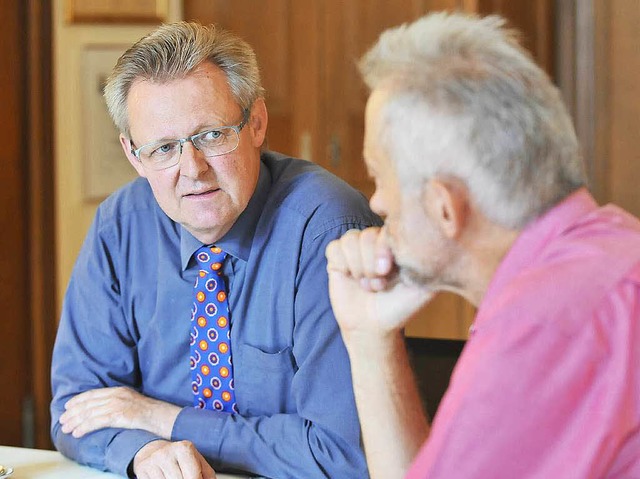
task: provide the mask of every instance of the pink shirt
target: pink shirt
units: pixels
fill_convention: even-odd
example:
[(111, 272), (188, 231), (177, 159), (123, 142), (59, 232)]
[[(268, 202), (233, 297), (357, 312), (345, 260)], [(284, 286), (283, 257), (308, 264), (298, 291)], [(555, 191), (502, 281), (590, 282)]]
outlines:
[(640, 221), (614, 206), (598, 207), (586, 190), (580, 190), (527, 227), (518, 238), (498, 268), (479, 309), (469, 340), (457, 365), (434, 422), (431, 433), (406, 478), (491, 479), (640, 478)]

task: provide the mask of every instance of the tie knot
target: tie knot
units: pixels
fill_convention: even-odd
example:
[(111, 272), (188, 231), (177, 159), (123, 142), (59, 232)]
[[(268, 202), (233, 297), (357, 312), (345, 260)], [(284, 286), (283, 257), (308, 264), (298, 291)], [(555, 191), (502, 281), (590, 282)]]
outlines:
[(219, 271), (222, 267), (224, 261), (227, 255), (223, 250), (216, 246), (203, 246), (196, 251), (196, 260), (201, 269), (208, 272)]

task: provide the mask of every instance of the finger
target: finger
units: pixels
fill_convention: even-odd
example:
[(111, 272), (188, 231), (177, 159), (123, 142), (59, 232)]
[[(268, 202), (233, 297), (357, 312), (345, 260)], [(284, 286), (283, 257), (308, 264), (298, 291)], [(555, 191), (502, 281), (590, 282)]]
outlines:
[(363, 276), (367, 278), (374, 278), (379, 276), (376, 265), (378, 239), (380, 235), (380, 229), (375, 227), (364, 229), (359, 236), (359, 250), (361, 258), (362, 270)]
[(61, 425), (61, 428), (64, 433), (70, 433), (80, 425), (87, 417), (87, 413), (85, 408), (80, 408), (76, 406), (67, 410), (60, 416), (59, 421)]
[(181, 441), (173, 444), (181, 476), (178, 476), (187, 479), (202, 479), (202, 472), (201, 455), (190, 441)]
[(66, 433), (70, 433), (75, 437), (81, 437), (89, 432), (108, 427), (128, 427), (127, 419), (123, 413), (124, 409), (129, 405), (119, 400), (113, 400), (100, 404), (88, 404), (84, 407), (67, 411), (64, 423), (61, 430)]
[(62, 429), (65, 433), (71, 433), (73, 437), (78, 438), (96, 430), (108, 427), (116, 427), (119, 425), (111, 420), (111, 416), (101, 411), (94, 412), (92, 411), (87, 411), (84, 415), (75, 417), (73, 420), (65, 424)]
[(380, 233), (377, 238), (376, 251), (376, 271), (378, 275), (383, 276), (391, 275), (394, 271), (395, 267), (395, 260), (391, 249), (389, 245), (388, 237), (386, 228), (384, 227), (380, 229)]
[(82, 402), (77, 402), (74, 404), (66, 406), (67, 408), (61, 416), (61, 421), (66, 422), (72, 418), (80, 416), (86, 416), (89, 412), (94, 411), (100, 408), (105, 408), (111, 406), (113, 406), (124, 403), (118, 399), (106, 397), (100, 397), (89, 400), (85, 400)]
[(64, 406), (66, 410), (79, 407), (83, 404), (94, 399), (98, 390), (89, 390), (76, 395), (66, 402)]
[(202, 479), (216, 479), (216, 474), (214, 470), (201, 454), (200, 456), (199, 454), (200, 466), (202, 473), (201, 472)]
[(122, 402), (109, 396), (100, 395), (100, 396), (91, 395), (86, 397), (81, 401), (73, 403), (68, 402), (66, 411), (60, 416), (60, 423), (68, 427), (75, 428), (82, 422), (90, 418), (103, 414), (107, 411), (117, 409)]
[(387, 290), (390, 286), (390, 282), (387, 278), (383, 277), (369, 278), (363, 277), (360, 281), (360, 287), (368, 291), (374, 292), (378, 292)]
[(163, 459), (159, 464), (159, 469), (163, 475), (159, 477), (164, 477), (172, 479), (191, 479), (191, 477), (183, 474), (181, 465), (180, 460), (176, 457), (171, 456), (171, 457)]
[(341, 273), (348, 274), (347, 266), (342, 250), (339, 239), (330, 242), (327, 247), (325, 251), (325, 255), (327, 259), (327, 268), (328, 272), (336, 271)]
[(126, 397), (132, 393), (133, 391), (128, 388), (122, 387), (107, 387), (105, 388), (99, 388), (85, 391), (73, 397), (65, 404), (65, 408), (69, 408), (78, 407), (84, 404), (91, 403), (97, 401), (101, 401), (103, 402), (116, 397)]
[(173, 478), (173, 476), (166, 476), (163, 471), (163, 470), (159, 465), (155, 464), (148, 464), (138, 473), (134, 476), (138, 479), (158, 479)]
[(339, 245), (341, 249), (343, 260), (349, 275), (356, 279), (362, 278), (364, 273), (360, 248), (360, 237), (362, 233), (360, 230), (348, 230), (340, 239)]

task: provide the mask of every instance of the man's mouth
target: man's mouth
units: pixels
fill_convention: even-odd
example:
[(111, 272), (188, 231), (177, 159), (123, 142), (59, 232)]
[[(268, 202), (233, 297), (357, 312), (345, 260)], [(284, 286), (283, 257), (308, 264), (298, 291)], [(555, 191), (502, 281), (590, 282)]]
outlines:
[(183, 195), (186, 197), (194, 197), (205, 196), (209, 194), (213, 193), (219, 190), (219, 188), (210, 188), (212, 189), (208, 189), (200, 191), (193, 192)]

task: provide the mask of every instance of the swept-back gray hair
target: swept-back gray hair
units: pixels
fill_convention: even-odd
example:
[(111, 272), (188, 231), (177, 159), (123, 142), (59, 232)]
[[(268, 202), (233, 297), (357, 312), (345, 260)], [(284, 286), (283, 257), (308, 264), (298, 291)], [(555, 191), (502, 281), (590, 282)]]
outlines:
[(586, 183), (584, 169), (574, 129), (558, 90), (518, 42), (517, 33), (506, 28), (504, 19), (496, 16), (482, 18), (460, 14), (435, 13), (383, 33), (376, 44), (362, 58), (359, 65), (362, 76), (371, 90), (380, 89), (388, 93), (381, 114), (383, 146), (408, 182), (424, 180), (434, 176), (454, 176), (464, 181), (478, 206), (488, 218), (506, 227), (520, 228)]
[(235, 100), (242, 109), (249, 108), (256, 99), (264, 96), (264, 90), (261, 84), (259, 69), (254, 51), (245, 41), (233, 34), (213, 25), (204, 26), (194, 22), (177, 22), (163, 25), (142, 38), (133, 45), (120, 57), (106, 83), (104, 94), (109, 112), (116, 126), (124, 135), (129, 136), (129, 129), (127, 107), (127, 98), (132, 84), (137, 80), (143, 79), (162, 83), (183, 78), (193, 71), (203, 62), (208, 61), (217, 66), (223, 71)]

